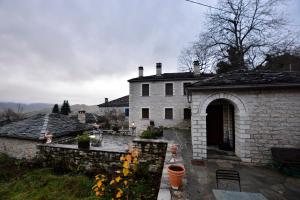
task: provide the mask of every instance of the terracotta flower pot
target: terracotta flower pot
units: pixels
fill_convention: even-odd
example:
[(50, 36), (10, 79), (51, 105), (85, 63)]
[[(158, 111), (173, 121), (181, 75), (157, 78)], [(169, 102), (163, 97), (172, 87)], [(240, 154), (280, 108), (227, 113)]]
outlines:
[(185, 169), (183, 165), (171, 165), (169, 166), (168, 167), (168, 172), (169, 180), (170, 184), (173, 189), (177, 189), (182, 185), (182, 181), (183, 177), (185, 174)]

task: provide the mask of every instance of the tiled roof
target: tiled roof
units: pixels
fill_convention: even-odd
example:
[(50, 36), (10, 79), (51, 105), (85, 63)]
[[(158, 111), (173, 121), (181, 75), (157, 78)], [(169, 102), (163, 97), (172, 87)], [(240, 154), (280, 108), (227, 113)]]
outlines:
[(97, 121), (98, 115), (97, 115), (93, 113), (86, 113), (86, 123), (90, 123), (90, 124), (98, 122)]
[(196, 75), (192, 72), (181, 72), (177, 73), (164, 73), (160, 75), (155, 75), (139, 77), (128, 80), (128, 82), (135, 82), (160, 81), (164, 81), (189, 80), (197, 80), (213, 76), (213, 74), (201, 73), (203, 74)]
[(218, 74), (214, 76), (197, 82), (188, 87), (188, 89), (212, 89), (233, 88), (240, 88), (269, 87), (296, 86), (300, 86), (300, 72), (278, 72), (256, 71), (235, 71), (231, 72), (222, 74)]
[(99, 104), (98, 107), (128, 107), (129, 105), (129, 95), (125, 96), (124, 96), (120, 98), (110, 101), (106, 103)]
[(38, 114), (26, 119), (17, 122), (13, 122), (4, 126), (0, 127), (0, 136), (26, 139), (37, 140), (43, 139), (44, 134), (46, 130), (53, 134), (55, 138), (58, 137), (79, 131), (84, 130), (85, 126), (81, 124), (76, 120), (69, 117), (69, 116), (58, 114)]

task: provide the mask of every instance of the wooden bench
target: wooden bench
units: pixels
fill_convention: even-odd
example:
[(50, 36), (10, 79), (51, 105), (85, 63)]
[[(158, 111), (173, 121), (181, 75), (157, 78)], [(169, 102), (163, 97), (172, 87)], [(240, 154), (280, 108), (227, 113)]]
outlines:
[(271, 148), (271, 150), (273, 161), (274, 166), (278, 168), (280, 170), (288, 174), (289, 175), (293, 175), (299, 177), (300, 177), (300, 149), (296, 148)]
[(224, 170), (218, 169), (220, 170), (216, 170), (216, 178), (217, 190), (219, 187), (219, 180), (229, 180), (238, 181), (239, 185), (239, 189), (241, 192), (240, 177), (239, 172), (234, 170)]

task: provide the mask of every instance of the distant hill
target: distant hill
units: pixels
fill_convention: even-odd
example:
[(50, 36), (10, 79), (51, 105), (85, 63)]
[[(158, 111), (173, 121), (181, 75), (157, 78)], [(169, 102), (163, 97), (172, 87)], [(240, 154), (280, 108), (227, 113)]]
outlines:
[(22, 103), (6, 102), (0, 102), (0, 112), (5, 111), (3, 110), (11, 109), (16, 112), (21, 112), (26, 113), (38, 111), (43, 110), (51, 110), (53, 106), (53, 104), (39, 103), (34, 103), (26, 104)]
[[(26, 113), (26, 116), (31, 116), (37, 114), (43, 114), (50, 113), (52, 110), (54, 104), (38, 103), (25, 104), (21, 103), (7, 102), (0, 102), (0, 112), (5, 111), (3, 110), (11, 109), (16, 112), (19, 112)], [(80, 110), (84, 110), (89, 113), (95, 113), (99, 112), (99, 110), (98, 106), (94, 105), (89, 106), (84, 104), (74, 104), (76, 105), (71, 105), (71, 109), (72, 113), (70, 114), (78, 114), (76, 113)]]

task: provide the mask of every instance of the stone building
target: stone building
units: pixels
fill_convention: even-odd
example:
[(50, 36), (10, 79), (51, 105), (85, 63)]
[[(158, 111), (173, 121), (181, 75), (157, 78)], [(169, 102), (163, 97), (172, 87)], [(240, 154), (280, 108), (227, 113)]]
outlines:
[(191, 130), (192, 134), (193, 156), (194, 159), (205, 159), (210, 157), (210, 147), (222, 148), (231, 151), (244, 162), (264, 164), (271, 161), (271, 147), (293, 147), (300, 148), (300, 72), (233, 72), (231, 73), (222, 74), (194, 83), (186, 88), (192, 109)]
[(41, 143), (45, 143), (45, 134), (47, 131), (53, 134), (53, 139), (59, 138), (65, 136), (72, 134), (76, 134), (90, 128), (85, 124), (79, 123), (78, 119), (70, 117), (65, 115), (57, 114), (37, 114), (26, 119), (19, 121), (10, 123), (0, 127), (0, 152), (5, 153), (13, 157), (20, 158), (32, 158), (36, 155), (37, 149), (36, 145)]
[(129, 114), (129, 96), (127, 95), (122, 97), (121, 97), (117, 99), (111, 100), (113, 101), (108, 101), (108, 98), (105, 98), (105, 102), (101, 104), (98, 105), (99, 109), (99, 112), (98, 112), (100, 116), (104, 116), (106, 113), (113, 112), (111, 111), (118, 113), (116, 114), (121, 114), (128, 118)]
[(149, 126), (151, 120), (154, 122), (155, 126), (174, 127), (185, 128), (190, 126), (190, 108), (184, 88), (187, 85), (204, 78), (210, 77), (213, 75), (200, 73), (199, 64), (195, 61), (194, 72), (168, 73), (162, 73), (162, 63), (156, 63), (156, 75), (147, 76), (143, 76), (143, 67), (139, 67), (139, 77), (128, 80), (129, 84), (129, 103), (130, 113), (129, 120), (130, 126), (134, 123), (138, 134)]

